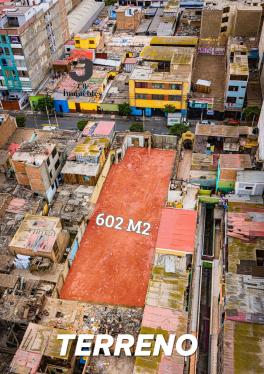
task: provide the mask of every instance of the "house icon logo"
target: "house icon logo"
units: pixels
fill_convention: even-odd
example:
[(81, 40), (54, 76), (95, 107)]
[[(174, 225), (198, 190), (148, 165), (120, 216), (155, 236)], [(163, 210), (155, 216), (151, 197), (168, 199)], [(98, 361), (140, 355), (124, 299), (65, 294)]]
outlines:
[(80, 62), (84, 63), (84, 74), (80, 75), (73, 71), (69, 72), (69, 74), (72, 79), (77, 82), (82, 83), (88, 80), (92, 76), (93, 72), (93, 63), (91, 60), (84, 58), (83, 58), (79, 60)]

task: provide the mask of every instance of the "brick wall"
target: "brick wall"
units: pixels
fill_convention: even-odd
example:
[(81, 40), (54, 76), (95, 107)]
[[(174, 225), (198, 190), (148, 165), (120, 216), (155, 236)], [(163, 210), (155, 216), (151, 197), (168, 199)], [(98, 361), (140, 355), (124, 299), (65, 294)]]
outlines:
[(141, 12), (135, 11), (134, 15), (126, 16), (124, 11), (121, 12), (117, 12), (117, 19), (116, 26), (117, 30), (136, 30), (139, 25), (141, 20), (142, 14)]
[(1, 148), (6, 144), (8, 140), (12, 135), (15, 131), (17, 127), (16, 124), (15, 118), (8, 115), (7, 115), (5, 119), (1, 125), (0, 126), (0, 135), (1, 133), (0, 140), (0, 148)]

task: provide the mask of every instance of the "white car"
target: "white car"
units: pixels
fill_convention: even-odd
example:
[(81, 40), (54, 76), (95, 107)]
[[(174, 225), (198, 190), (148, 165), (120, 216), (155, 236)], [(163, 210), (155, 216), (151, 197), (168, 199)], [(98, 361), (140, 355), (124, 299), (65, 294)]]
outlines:
[(206, 125), (215, 125), (215, 123), (210, 121), (211, 120), (203, 120), (199, 123)]

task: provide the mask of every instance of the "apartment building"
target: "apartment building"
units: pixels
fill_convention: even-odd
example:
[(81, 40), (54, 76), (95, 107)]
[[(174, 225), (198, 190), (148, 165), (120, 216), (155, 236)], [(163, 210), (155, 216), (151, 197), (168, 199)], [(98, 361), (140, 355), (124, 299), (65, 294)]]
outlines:
[(64, 0), (58, 0), (43, 2), (36, 6), (23, 6), (11, 7), (4, 10), (0, 22), (0, 46), (1, 50), (0, 61), (0, 97), (3, 108), (9, 110), (18, 110), (24, 108), (28, 102), (28, 94), (36, 92), (41, 84), (45, 79), (52, 65), (53, 61), (59, 58), (62, 53), (64, 48), (64, 44), (69, 37), (67, 18)]
[(61, 153), (59, 153), (55, 144), (51, 144), (37, 140), (39, 141), (28, 142), (21, 144), (19, 150), (16, 151), (12, 157), (11, 163), (15, 173), (18, 184), (30, 187), (32, 191), (46, 198), (50, 203), (54, 195), (59, 184), (58, 177), (62, 167), (62, 162), (63, 162)]
[(178, 111), (185, 115), (187, 110), (187, 95), (189, 94), (191, 86), (191, 76), (194, 52), (193, 49), (187, 48), (177, 48), (172, 56), (170, 63), (170, 71), (166, 72), (156, 71), (149, 66), (140, 66), (134, 69), (130, 77), (129, 84), (129, 100), (132, 111), (133, 114), (140, 115), (144, 112), (145, 116), (150, 116), (156, 112), (163, 111), (166, 105), (173, 105), (176, 109)]
[(248, 53), (247, 47), (245, 45), (237, 44), (230, 44), (227, 55), (227, 83), (225, 97), (225, 106), (226, 110), (236, 110), (240, 111), (243, 109), (246, 93), (249, 76)]
[(200, 34), (201, 38), (216, 38), (227, 37), (231, 35), (237, 37), (255, 37), (259, 34), (260, 30), (262, 15), (262, 7), (257, 4), (256, 6), (247, 4), (240, 2), (207, 1), (204, 5), (204, 8), (202, 12), (202, 18)]

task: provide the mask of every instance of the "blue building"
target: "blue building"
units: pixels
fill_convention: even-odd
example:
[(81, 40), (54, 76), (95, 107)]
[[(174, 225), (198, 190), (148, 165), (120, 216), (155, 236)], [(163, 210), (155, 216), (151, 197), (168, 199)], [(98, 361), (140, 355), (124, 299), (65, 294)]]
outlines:
[(236, 44), (231, 44), (229, 48), (228, 58), (227, 75), (227, 82), (225, 100), (225, 109), (228, 111), (241, 111), (244, 106), (249, 75), (248, 52), (246, 45)]
[(183, 8), (201, 8), (199, 9), (203, 8), (203, 6), (204, 0), (181, 0), (180, 3), (180, 7)]

